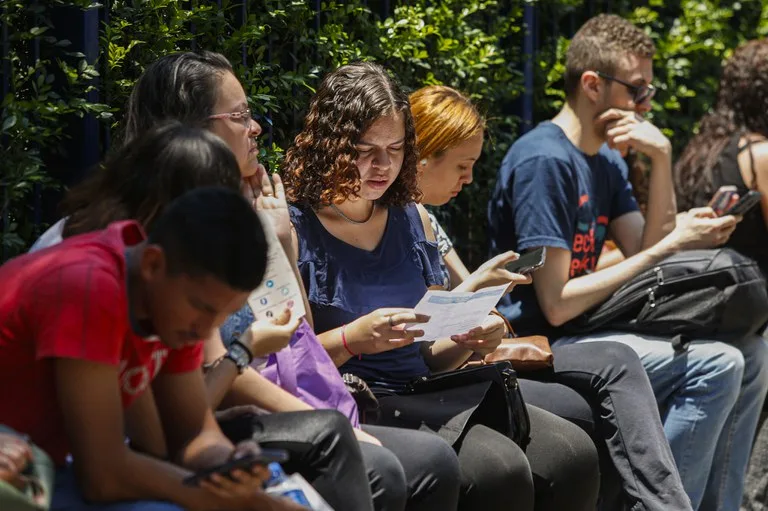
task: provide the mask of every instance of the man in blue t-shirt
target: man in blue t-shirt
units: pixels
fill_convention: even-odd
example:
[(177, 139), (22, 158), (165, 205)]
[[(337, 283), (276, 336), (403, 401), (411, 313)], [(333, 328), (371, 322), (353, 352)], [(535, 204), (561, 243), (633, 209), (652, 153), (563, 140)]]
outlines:
[[(727, 240), (739, 220), (731, 216), (717, 218), (710, 208), (698, 208), (677, 216), (671, 172), (671, 143), (644, 115), (651, 110), (654, 44), (643, 31), (617, 16), (601, 15), (589, 20), (575, 35), (568, 50), (565, 75), (566, 104), (552, 122), (544, 122), (514, 143), (503, 161), (488, 209), (492, 253), (513, 249), (521, 251), (547, 246), (546, 264), (534, 275), (533, 286), (523, 286), (498, 306), (521, 334), (546, 333), (554, 345), (608, 340), (621, 342), (633, 348), (642, 360), (663, 413), (664, 427), (686, 490), (695, 509), (734, 510), (740, 506), (744, 474), (758, 417), (768, 386), (768, 372), (762, 363), (768, 356), (765, 340), (756, 336), (745, 340), (737, 347), (708, 340), (693, 341), (684, 355), (677, 354), (668, 339), (626, 333), (602, 332), (579, 337), (566, 337), (560, 326), (602, 302), (634, 276), (680, 250), (719, 246)], [(627, 178), (627, 169), (621, 155), (631, 148), (651, 160), (648, 206), (645, 219), (640, 213)], [(600, 272), (599, 257), (607, 235), (616, 242), (626, 260)]]

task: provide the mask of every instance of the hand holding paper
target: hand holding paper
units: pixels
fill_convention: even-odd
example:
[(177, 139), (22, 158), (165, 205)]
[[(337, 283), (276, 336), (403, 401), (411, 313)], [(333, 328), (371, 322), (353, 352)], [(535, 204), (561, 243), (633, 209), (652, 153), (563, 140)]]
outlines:
[(424, 335), (416, 338), (416, 342), (428, 342), (469, 333), (474, 329), (481, 326), (491, 311), (506, 291), (508, 285), (505, 284), (471, 292), (428, 291), (414, 309), (418, 313), (429, 316), (430, 320), (426, 323), (419, 325), (419, 329), (423, 330)]
[(290, 263), (275, 233), (269, 220), (265, 219), (262, 212), (258, 212), (262, 222), (268, 244), (267, 267), (265, 275), (261, 285), (251, 293), (248, 299), (248, 303), (254, 314), (256, 320), (271, 319), (281, 315), (285, 309), (290, 309), (292, 317), (299, 318), (306, 315), (302, 294)]

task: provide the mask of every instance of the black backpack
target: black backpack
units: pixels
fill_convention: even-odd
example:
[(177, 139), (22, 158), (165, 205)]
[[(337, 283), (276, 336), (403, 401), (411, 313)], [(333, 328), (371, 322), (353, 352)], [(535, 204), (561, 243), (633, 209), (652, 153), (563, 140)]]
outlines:
[(768, 321), (768, 291), (765, 278), (755, 262), (730, 248), (684, 251), (669, 257), (648, 270), (642, 272), (619, 289), (604, 303), (564, 325), (567, 333), (582, 334), (601, 329), (614, 329), (670, 337), (676, 345), (676, 349), (684, 349), (687, 339), (698, 338), (736, 341), (756, 332)]

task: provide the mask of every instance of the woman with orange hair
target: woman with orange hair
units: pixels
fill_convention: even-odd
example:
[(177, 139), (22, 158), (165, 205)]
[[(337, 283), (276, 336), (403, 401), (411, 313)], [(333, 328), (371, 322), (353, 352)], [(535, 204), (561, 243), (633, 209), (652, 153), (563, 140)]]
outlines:
[[(594, 438), (603, 457), (603, 509), (621, 509), (621, 505), (610, 501), (615, 497), (607, 495), (606, 474), (613, 476), (618, 472), (622, 480), (623, 495), (619, 497), (628, 508), (650, 510), (691, 509), (665, 437), (652, 389), (637, 354), (622, 344), (621, 343), (579, 344), (554, 348), (554, 369), (543, 378), (547, 382), (519, 379), (525, 401), (583, 426)], [(423, 193), (422, 204), (440, 207), (448, 202), (473, 180), (473, 166), (481, 155), (485, 125), (484, 119), (469, 99), (449, 86), (427, 86), (411, 94), (410, 100), (417, 138), (420, 186)], [(459, 286), (472, 290), (513, 281), (514, 276), (503, 268), (510, 258), (505, 254), (499, 255), (470, 275), (435, 217), (430, 216), (436, 232), (446, 278), (452, 288)], [(589, 424), (593, 416), (596, 424)]]
[[(372, 63), (357, 63), (341, 67), (324, 78), (310, 104), (304, 127), (287, 153), (283, 170), (295, 232), (299, 266), (320, 340), (340, 368), (378, 386), (405, 390), (410, 382), (432, 373), (456, 369), (475, 351), (493, 349), (498, 343), (505, 324), (495, 316), (475, 331), (432, 342), (413, 343), (419, 330), (402, 327), (427, 319), (412, 310), (430, 286), (443, 286), (437, 249), (426, 212), (418, 204), (416, 137), (407, 95), (384, 69)], [(448, 437), (458, 454), (462, 480), (459, 509), (494, 511), (594, 510), (598, 491), (597, 455), (587, 435), (573, 425), (543, 410), (530, 407), (532, 439), (525, 452), (508, 437), (488, 426), (464, 419), (456, 436), (441, 427), (439, 432)], [(479, 402), (473, 402), (456, 413), (475, 410)], [(508, 411), (500, 407), (491, 411), (495, 418)], [(425, 414), (421, 419), (435, 426)]]

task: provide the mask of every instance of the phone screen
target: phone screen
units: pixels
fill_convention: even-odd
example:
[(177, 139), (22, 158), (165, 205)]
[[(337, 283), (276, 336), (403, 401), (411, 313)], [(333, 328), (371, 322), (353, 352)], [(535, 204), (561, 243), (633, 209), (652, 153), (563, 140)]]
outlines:
[(539, 248), (521, 255), (518, 259), (507, 264), (505, 267), (510, 273), (526, 274), (531, 272), (542, 266), (544, 264), (546, 257), (546, 247), (539, 247)]

